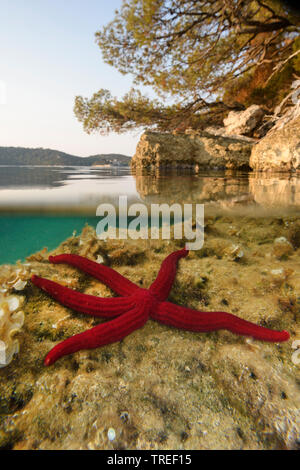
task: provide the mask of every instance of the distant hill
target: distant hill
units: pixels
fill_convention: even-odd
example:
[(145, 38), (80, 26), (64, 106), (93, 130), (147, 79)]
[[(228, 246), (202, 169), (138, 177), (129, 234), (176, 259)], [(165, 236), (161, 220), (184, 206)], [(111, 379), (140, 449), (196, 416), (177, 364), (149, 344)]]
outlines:
[(80, 166), (108, 165), (117, 166), (128, 166), (130, 163), (131, 157), (120, 154), (101, 154), (88, 157), (81, 157), (67, 154), (59, 151), (48, 149), (38, 148), (34, 149), (17, 147), (0, 147), (0, 165), (13, 165), (17, 166), (22, 165), (45, 165)]

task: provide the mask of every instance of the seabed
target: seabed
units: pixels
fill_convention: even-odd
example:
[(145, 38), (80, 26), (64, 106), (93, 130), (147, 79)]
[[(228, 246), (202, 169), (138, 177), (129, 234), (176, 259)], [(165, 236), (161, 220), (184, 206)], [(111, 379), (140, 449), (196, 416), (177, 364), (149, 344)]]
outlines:
[[(222, 310), (267, 327), (291, 332), (291, 340), (280, 344), (264, 343), (223, 331), (208, 333), (196, 333), (174, 329), (152, 321), (120, 342), (92, 350), (78, 352), (60, 359), (53, 366), (45, 367), (43, 361), (46, 354), (57, 342), (94, 326), (103, 320), (76, 313), (60, 305), (28, 281), (23, 291), (17, 294), (26, 298), (22, 308), (25, 315), (24, 325), (16, 335), (21, 349), (9, 365), (0, 369), (0, 448), (5, 449), (236, 449), (299, 449), (300, 374), (292, 343), (300, 338), (299, 320), (300, 312), (300, 225), (296, 217), (240, 217), (215, 215), (205, 218), (205, 247), (180, 261), (177, 277), (169, 298), (173, 302), (205, 311)], [(123, 240), (98, 240), (94, 229), (86, 225), (81, 235), (69, 238), (50, 254), (75, 253), (106, 263), (142, 287), (148, 287), (154, 279), (165, 256), (183, 245), (183, 241)], [(48, 261), (49, 254), (46, 249), (27, 258), (25, 265), (28, 280), (33, 272), (83, 292), (106, 297), (113, 295), (109, 289), (96, 280), (66, 265), (51, 265)], [(0, 272), (2, 285), (17, 267), (2, 266)]]

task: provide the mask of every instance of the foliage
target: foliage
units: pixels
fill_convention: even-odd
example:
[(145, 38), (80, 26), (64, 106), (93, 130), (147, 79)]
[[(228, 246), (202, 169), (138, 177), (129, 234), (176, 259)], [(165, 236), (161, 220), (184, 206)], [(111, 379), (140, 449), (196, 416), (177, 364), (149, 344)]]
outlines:
[[(295, 56), (292, 61), (293, 65), (293, 67), (296, 73), (300, 74), (300, 54), (299, 54)], [(300, 50), (300, 37), (299, 37), (295, 39), (293, 45), (293, 52), (295, 53)]]
[[(209, 121), (210, 114), (205, 112), (199, 113), (191, 112), (191, 105), (183, 106), (177, 103), (170, 105), (163, 105), (157, 100), (152, 100), (142, 95), (140, 91), (132, 89), (120, 100), (112, 96), (108, 90), (103, 89), (94, 94), (90, 100), (79, 96), (75, 98), (75, 113), (77, 117), (83, 124), (84, 130), (88, 133), (97, 131), (104, 135), (112, 131), (114, 132), (121, 133), (140, 127), (145, 127), (149, 129), (156, 127), (163, 131), (178, 128), (194, 127), (193, 128), (201, 127)], [(223, 106), (218, 106), (219, 102), (210, 106), (214, 111), (216, 120), (218, 115), (222, 115)]]
[(0, 147), (0, 165), (42, 165), (85, 166), (89, 166), (99, 164), (128, 165), (130, 161), (130, 157), (123, 155), (116, 154), (98, 155), (87, 157), (80, 157), (67, 154), (56, 150), (39, 148), (34, 149), (18, 147)]
[[(90, 99), (77, 97), (75, 103), (75, 113), (87, 132), (98, 131), (105, 133), (112, 131), (121, 132), (140, 126), (169, 130), (176, 128), (197, 127), (211, 116), (219, 118), (230, 108), (234, 108), (236, 103), (222, 98), (230, 95), (229, 90), (251, 82), (257, 70), (261, 68), (264, 81), (272, 74), (275, 68), (281, 69), (281, 64), (286, 61), (293, 52), (298, 41), (300, 26), (300, 16), (289, 9), (285, 3), (273, 0), (124, 0), (120, 11), (116, 11), (115, 19), (95, 35), (102, 52), (104, 60), (124, 74), (132, 73), (135, 85), (150, 85), (165, 104), (145, 97), (134, 88), (121, 99), (113, 98), (108, 90), (101, 90)], [(260, 95), (258, 90), (253, 96), (246, 96), (249, 101)], [(300, 60), (298, 55), (292, 60)]]
[[(224, 101), (230, 100), (234, 100), (248, 107), (253, 103), (261, 105), (271, 112), (283, 99), (290, 91), (291, 82), (297, 78), (300, 71), (300, 53), (281, 66), (277, 73), (273, 73), (273, 65), (271, 61), (258, 66), (255, 70), (250, 71), (229, 84), (223, 97)], [(300, 50), (300, 36), (294, 40), (291, 50), (292, 55)]]

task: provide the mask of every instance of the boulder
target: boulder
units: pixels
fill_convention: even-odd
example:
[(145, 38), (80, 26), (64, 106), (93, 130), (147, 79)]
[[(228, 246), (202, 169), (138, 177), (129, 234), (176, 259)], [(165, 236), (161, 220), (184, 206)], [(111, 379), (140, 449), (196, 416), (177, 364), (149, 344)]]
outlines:
[(300, 171), (300, 115), (294, 119), (286, 123), (283, 127), (277, 128), (272, 128), (264, 138), (263, 138), (253, 147), (250, 160), (250, 164), (251, 168), (257, 171), (266, 171), (270, 170), (275, 171)]
[(152, 132), (147, 131), (141, 137), (131, 163), (133, 168), (146, 168), (191, 167), (197, 170), (206, 169), (221, 169), (244, 170), (249, 169), (249, 160), (253, 144), (253, 142), (231, 137), (217, 136), (204, 132), (194, 132), (189, 135)]
[(251, 142), (253, 143), (257, 141), (251, 137), (243, 136), (245, 135), (232, 134), (228, 134), (226, 128), (224, 127), (207, 127), (204, 131), (208, 133), (217, 136), (230, 137), (245, 142)]
[(257, 105), (252, 105), (244, 111), (240, 111), (236, 112), (232, 110), (224, 120), (225, 131), (227, 135), (249, 135), (260, 123), (265, 113), (261, 107)]

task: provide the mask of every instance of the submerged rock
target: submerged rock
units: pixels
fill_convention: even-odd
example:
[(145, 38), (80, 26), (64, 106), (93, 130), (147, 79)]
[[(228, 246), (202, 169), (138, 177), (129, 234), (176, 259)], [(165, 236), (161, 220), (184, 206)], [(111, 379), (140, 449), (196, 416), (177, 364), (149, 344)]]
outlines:
[(293, 251), (293, 247), (291, 243), (284, 237), (283, 236), (275, 239), (273, 248), (273, 252), (275, 256), (279, 259), (283, 259), (290, 255)]

